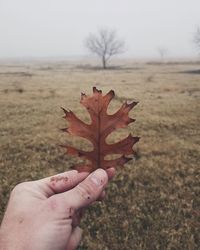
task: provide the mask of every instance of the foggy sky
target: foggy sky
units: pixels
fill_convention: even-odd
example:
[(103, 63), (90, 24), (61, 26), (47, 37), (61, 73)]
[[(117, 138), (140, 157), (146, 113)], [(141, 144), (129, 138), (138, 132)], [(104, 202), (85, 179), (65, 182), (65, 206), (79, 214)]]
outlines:
[(9, 57), (22, 57), (30, 56), (37, 57), (60, 56), (85, 55), (89, 54), (84, 47), (83, 42), (85, 38), (90, 32), (94, 32), (102, 27), (109, 27), (117, 30), (119, 36), (125, 40), (127, 49), (126, 56), (139, 58), (144, 56), (145, 58), (158, 57), (157, 47), (167, 48), (169, 57), (191, 57), (197, 55), (193, 41), (194, 33), (198, 25), (200, 26), (200, 0), (56, 0), (0, 0), (0, 58)]

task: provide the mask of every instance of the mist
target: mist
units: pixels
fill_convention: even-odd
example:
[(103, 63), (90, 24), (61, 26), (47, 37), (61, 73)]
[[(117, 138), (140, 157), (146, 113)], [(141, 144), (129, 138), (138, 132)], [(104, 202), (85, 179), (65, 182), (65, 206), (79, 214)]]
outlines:
[(82, 1), (74, 0), (61, 0), (57, 1), (53, 0), (20, 0), (16, 1), (6, 0), (0, 0), (0, 58), (15, 57), (42, 57), (87, 56), (91, 54), (84, 48), (84, 40), (90, 32), (95, 32), (102, 27), (106, 27), (117, 30), (118, 36), (125, 40), (126, 44), (126, 52), (123, 56), (137, 58), (158, 58), (159, 56), (157, 49), (161, 47), (167, 49), (169, 58), (174, 58), (197, 57), (197, 52), (193, 43), (194, 32), (200, 23), (200, 2), (196, 0), (172, 0), (166, 1), (154, 0), (150, 1), (142, 0), (138, 1), (132, 0), (86, 0)]

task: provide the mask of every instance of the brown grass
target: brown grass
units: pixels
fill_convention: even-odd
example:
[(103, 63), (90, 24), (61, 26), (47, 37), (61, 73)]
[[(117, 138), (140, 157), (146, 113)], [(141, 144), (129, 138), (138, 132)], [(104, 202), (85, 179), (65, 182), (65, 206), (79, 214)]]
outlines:
[(136, 148), (136, 155), (135, 160), (127, 164), (125, 168), (118, 173), (107, 189), (107, 199), (102, 203), (97, 204), (88, 209), (86, 216), (82, 223), (84, 230), (84, 238), (80, 249), (112, 250), (123, 249), (198, 249), (200, 242), (200, 138), (200, 79), (198, 74), (179, 73), (199, 69), (199, 65), (186, 63), (182, 64), (141, 64), (130, 63), (119, 69), (115, 68), (104, 71), (63, 62), (45, 63), (38, 62), (26, 64), (0, 64), (0, 71), (0, 182), (0, 213), (1, 219), (11, 190), (17, 183), (27, 180), (33, 180), (67, 170), (77, 160), (66, 155), (58, 145), (63, 142), (71, 143), (79, 147), (84, 147), (85, 142), (63, 135), (58, 129), (65, 125), (60, 107), (70, 108), (82, 118), (87, 120), (88, 116), (79, 104), (80, 92), (91, 93), (91, 87), (96, 86), (106, 92), (112, 88), (116, 91), (116, 98), (110, 108), (110, 112), (116, 110), (124, 100), (136, 100), (141, 103), (133, 110), (132, 115), (137, 121), (125, 131), (120, 130), (108, 139), (115, 141), (123, 137), (129, 132), (142, 137)]

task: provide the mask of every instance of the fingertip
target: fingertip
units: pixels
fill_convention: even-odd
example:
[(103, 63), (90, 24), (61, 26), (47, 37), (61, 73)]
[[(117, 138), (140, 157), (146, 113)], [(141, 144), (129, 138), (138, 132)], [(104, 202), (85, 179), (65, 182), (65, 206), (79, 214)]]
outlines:
[(112, 168), (108, 168), (106, 171), (108, 176), (108, 178), (110, 181), (114, 176), (116, 172), (116, 169), (114, 167), (110, 167)]

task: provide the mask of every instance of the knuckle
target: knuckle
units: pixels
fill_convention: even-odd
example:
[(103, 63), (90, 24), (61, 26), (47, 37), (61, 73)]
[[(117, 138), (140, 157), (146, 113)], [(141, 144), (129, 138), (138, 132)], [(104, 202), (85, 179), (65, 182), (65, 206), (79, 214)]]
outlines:
[(74, 208), (72, 208), (67, 202), (67, 204), (57, 196), (53, 196), (51, 197), (47, 200), (47, 204), (48, 210), (49, 212), (53, 212), (61, 214), (65, 215), (64, 216), (64, 217), (69, 219), (72, 218), (73, 215), (75, 211)]
[(14, 195), (19, 194), (24, 191), (25, 191), (27, 186), (27, 182), (22, 182), (24, 183), (20, 183), (15, 186), (11, 192), (11, 195)]
[(73, 216), (75, 212), (75, 209), (73, 207), (69, 206), (68, 206), (66, 210), (66, 214), (68, 218), (72, 219)]
[(47, 201), (47, 207), (50, 209), (48, 210), (54, 211), (58, 209), (58, 204), (59, 206), (58, 199), (55, 197), (54, 196), (50, 197)]

